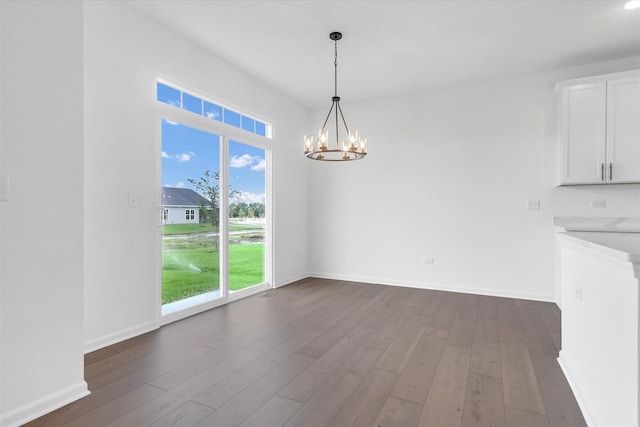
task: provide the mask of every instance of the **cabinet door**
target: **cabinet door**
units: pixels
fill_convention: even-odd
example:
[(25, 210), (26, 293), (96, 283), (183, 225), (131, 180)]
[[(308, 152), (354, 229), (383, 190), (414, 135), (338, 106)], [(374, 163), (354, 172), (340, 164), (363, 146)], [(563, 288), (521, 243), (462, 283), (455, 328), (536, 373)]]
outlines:
[(559, 164), (560, 184), (579, 184), (602, 183), (604, 179), (603, 172), (605, 160), (606, 116), (606, 82), (601, 82), (564, 87), (561, 96), (561, 126)]
[(633, 182), (640, 182), (640, 77), (631, 77), (617, 80), (611, 80), (607, 82), (607, 120), (606, 177), (607, 181), (624, 183)]

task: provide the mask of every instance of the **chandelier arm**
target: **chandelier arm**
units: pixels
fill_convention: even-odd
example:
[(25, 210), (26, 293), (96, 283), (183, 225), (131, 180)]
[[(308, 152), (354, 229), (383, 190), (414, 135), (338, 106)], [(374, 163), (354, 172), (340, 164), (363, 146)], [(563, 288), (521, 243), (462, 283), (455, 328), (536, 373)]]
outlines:
[(340, 109), (339, 101), (336, 101), (337, 108), (336, 109), (335, 115), (336, 133), (336, 149), (339, 149), (340, 147), (339, 141), (338, 122), (338, 112)]
[[(340, 106), (338, 102), (338, 110), (339, 112), (346, 130), (347, 134), (349, 134), (349, 129), (343, 114)], [(336, 115), (336, 120), (337, 118), (337, 113)]]
[(331, 113), (336, 102), (334, 101), (333, 101), (329, 111), (321, 128), (321, 129), (325, 129), (325, 127), (331, 114)]

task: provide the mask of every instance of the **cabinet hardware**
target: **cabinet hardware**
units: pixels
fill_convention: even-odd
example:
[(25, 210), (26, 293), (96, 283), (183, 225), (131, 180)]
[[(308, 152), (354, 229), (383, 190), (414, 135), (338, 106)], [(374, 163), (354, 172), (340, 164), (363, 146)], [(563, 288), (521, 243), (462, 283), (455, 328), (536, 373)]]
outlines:
[(610, 163), (609, 166), (609, 179), (611, 182), (612, 178), (612, 163)]
[(601, 181), (604, 181), (605, 179), (605, 173), (604, 168), (605, 166), (603, 162), (601, 165)]

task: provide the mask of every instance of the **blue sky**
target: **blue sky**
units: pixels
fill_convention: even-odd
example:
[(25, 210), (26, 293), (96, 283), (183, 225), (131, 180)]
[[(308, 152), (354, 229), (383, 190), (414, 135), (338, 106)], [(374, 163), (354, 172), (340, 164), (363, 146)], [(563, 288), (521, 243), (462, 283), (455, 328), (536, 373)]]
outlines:
[[(165, 120), (162, 120), (162, 186), (189, 188), (194, 189), (187, 179), (198, 180), (207, 169), (212, 173), (219, 170), (219, 139), (217, 135)], [(249, 203), (256, 202), (265, 203), (265, 155), (264, 150), (230, 140), (229, 147), (229, 172), (231, 189), (241, 192), (235, 199)]]

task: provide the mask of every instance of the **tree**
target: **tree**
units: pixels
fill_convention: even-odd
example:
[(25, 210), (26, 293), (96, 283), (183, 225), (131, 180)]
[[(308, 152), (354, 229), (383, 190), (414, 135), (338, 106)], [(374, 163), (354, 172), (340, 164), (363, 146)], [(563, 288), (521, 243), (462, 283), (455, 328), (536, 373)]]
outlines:
[(219, 172), (210, 173), (208, 169), (201, 178), (197, 181), (193, 179), (187, 179), (204, 199), (201, 199), (200, 216), (201, 220), (209, 222), (218, 227), (219, 221)]
[(248, 207), (248, 205), (244, 202), (233, 202), (235, 203), (231, 203), (229, 207), (229, 211), (230, 217), (235, 218), (242, 218), (246, 216), (246, 211)]
[[(189, 179), (188, 180), (202, 197), (200, 211), (200, 219), (209, 222), (216, 228), (219, 224), (219, 205), (220, 196), (219, 179), (219, 172), (210, 173), (207, 169), (199, 180)], [(232, 197), (239, 192), (230, 189), (230, 193), (229, 196)]]
[(263, 218), (265, 215), (265, 205), (262, 203), (254, 202), (249, 205), (249, 207), (252, 211), (252, 213), (248, 215), (250, 216), (248, 217), (259, 218)]

